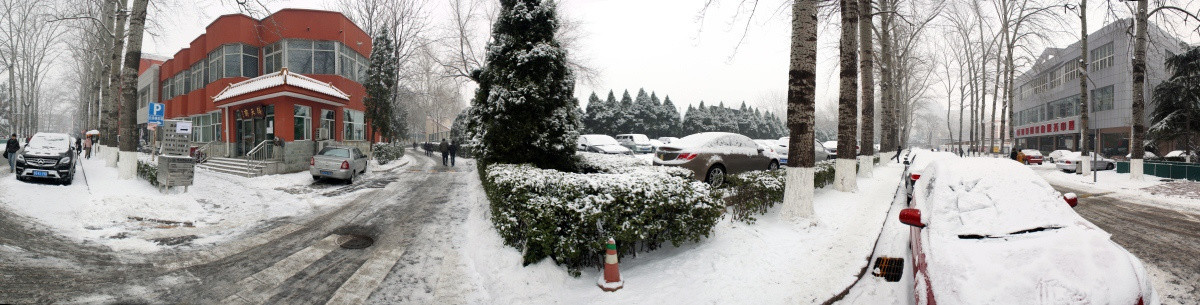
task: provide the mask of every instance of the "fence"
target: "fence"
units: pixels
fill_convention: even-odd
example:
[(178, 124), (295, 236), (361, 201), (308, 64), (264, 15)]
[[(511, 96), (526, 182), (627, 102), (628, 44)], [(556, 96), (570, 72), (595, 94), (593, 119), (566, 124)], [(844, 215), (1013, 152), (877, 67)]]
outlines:
[[(1166, 178), (1179, 179), (1185, 179), (1195, 181), (1200, 181), (1200, 164), (1179, 162), (1161, 161), (1143, 161), (1143, 174)], [(1117, 173), (1129, 173), (1131, 168), (1128, 161), (1118, 161), (1116, 167)]]

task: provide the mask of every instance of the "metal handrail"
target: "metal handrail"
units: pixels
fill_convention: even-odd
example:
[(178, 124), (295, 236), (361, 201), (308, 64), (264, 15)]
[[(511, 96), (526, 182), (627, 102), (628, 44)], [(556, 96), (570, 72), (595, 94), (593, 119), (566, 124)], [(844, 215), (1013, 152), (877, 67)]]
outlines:
[(245, 154), (246, 160), (246, 167), (250, 168), (254, 162), (259, 162), (266, 161), (268, 158), (274, 160), (278, 154), (275, 149), (267, 149), (274, 145), (274, 140), (265, 140), (258, 143), (255, 147)]
[(218, 141), (211, 141), (202, 145), (196, 149), (197, 156), (196, 157), (196, 163), (202, 163), (207, 161), (209, 155), (207, 150)]

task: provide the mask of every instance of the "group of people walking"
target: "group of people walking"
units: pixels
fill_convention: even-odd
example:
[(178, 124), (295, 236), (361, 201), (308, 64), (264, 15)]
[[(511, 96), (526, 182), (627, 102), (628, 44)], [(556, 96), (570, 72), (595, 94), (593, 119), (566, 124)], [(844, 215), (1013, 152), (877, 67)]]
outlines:
[[(426, 142), (420, 145), (424, 151), (426, 156), (432, 157), (435, 150), (441, 153), (442, 156), (443, 166), (455, 166), (456, 157), (459, 149), (459, 143), (452, 141), (448, 141), (444, 137), (440, 143), (436, 145), (430, 142)], [(413, 148), (417, 149), (419, 143), (415, 142), (413, 144)]]

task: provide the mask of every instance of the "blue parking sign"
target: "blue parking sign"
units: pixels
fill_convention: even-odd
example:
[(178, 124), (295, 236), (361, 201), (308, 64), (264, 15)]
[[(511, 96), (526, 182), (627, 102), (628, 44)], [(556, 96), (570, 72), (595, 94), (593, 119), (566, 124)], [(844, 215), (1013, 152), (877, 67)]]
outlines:
[(159, 126), (164, 125), (164, 121), (165, 105), (161, 103), (149, 103), (148, 108), (148, 123), (158, 124)]

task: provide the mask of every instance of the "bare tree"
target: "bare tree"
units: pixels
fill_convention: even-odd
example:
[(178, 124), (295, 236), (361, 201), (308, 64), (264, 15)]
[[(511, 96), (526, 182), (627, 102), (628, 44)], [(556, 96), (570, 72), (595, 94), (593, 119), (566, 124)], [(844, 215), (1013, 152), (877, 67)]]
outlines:
[(137, 96), (137, 76), (141, 57), (141, 49), (149, 0), (134, 0), (132, 10), (129, 16), (129, 26), (128, 45), (125, 52), (123, 69), (121, 75), (121, 103), (119, 111), (119, 131), (120, 135), (119, 144), (120, 155), (118, 161), (120, 170), (119, 179), (130, 179), (134, 178), (136, 171), (137, 150), (140, 138), (138, 134), (136, 111), (138, 107)]
[(858, 82), (858, 61), (857, 56), (858, 46), (857, 29), (859, 14), (857, 6), (858, 0), (841, 0), (841, 36), (839, 46), (840, 73), (837, 157), (834, 184), (835, 189), (845, 192), (857, 192), (856, 175), (856, 160), (855, 162), (857, 140)]
[[(118, 105), (121, 89), (120, 75), (121, 57), (125, 45), (126, 25), (128, 17), (128, 0), (114, 1), (116, 16), (114, 26), (115, 37), (112, 44), (111, 59), (109, 66), (109, 92), (101, 108), (100, 129), (101, 133), (100, 144), (106, 147), (116, 147), (117, 143), (116, 135), (118, 130)], [(106, 159), (108, 166), (115, 167), (117, 159), (111, 157)], [(110, 156), (106, 152), (104, 156)]]
[(858, 37), (861, 42), (859, 48), (859, 71), (861, 79), (861, 116), (859, 166), (859, 175), (871, 176), (873, 171), (873, 158), (875, 154), (874, 143), (875, 116), (874, 101), (874, 69), (873, 64), (874, 56), (873, 35), (872, 31), (874, 27), (872, 21), (873, 13), (871, 0), (860, 0), (858, 7), (860, 11)]
[(787, 167), (783, 207), (785, 217), (792, 220), (806, 220), (812, 223), (815, 164), (813, 146), (813, 114), (815, 103), (815, 74), (817, 50), (816, 44), (817, 38), (816, 32), (817, 22), (815, 1), (793, 1), (792, 30), (788, 84), (788, 102), (787, 123), (790, 134), (789, 143), (789, 160)]

